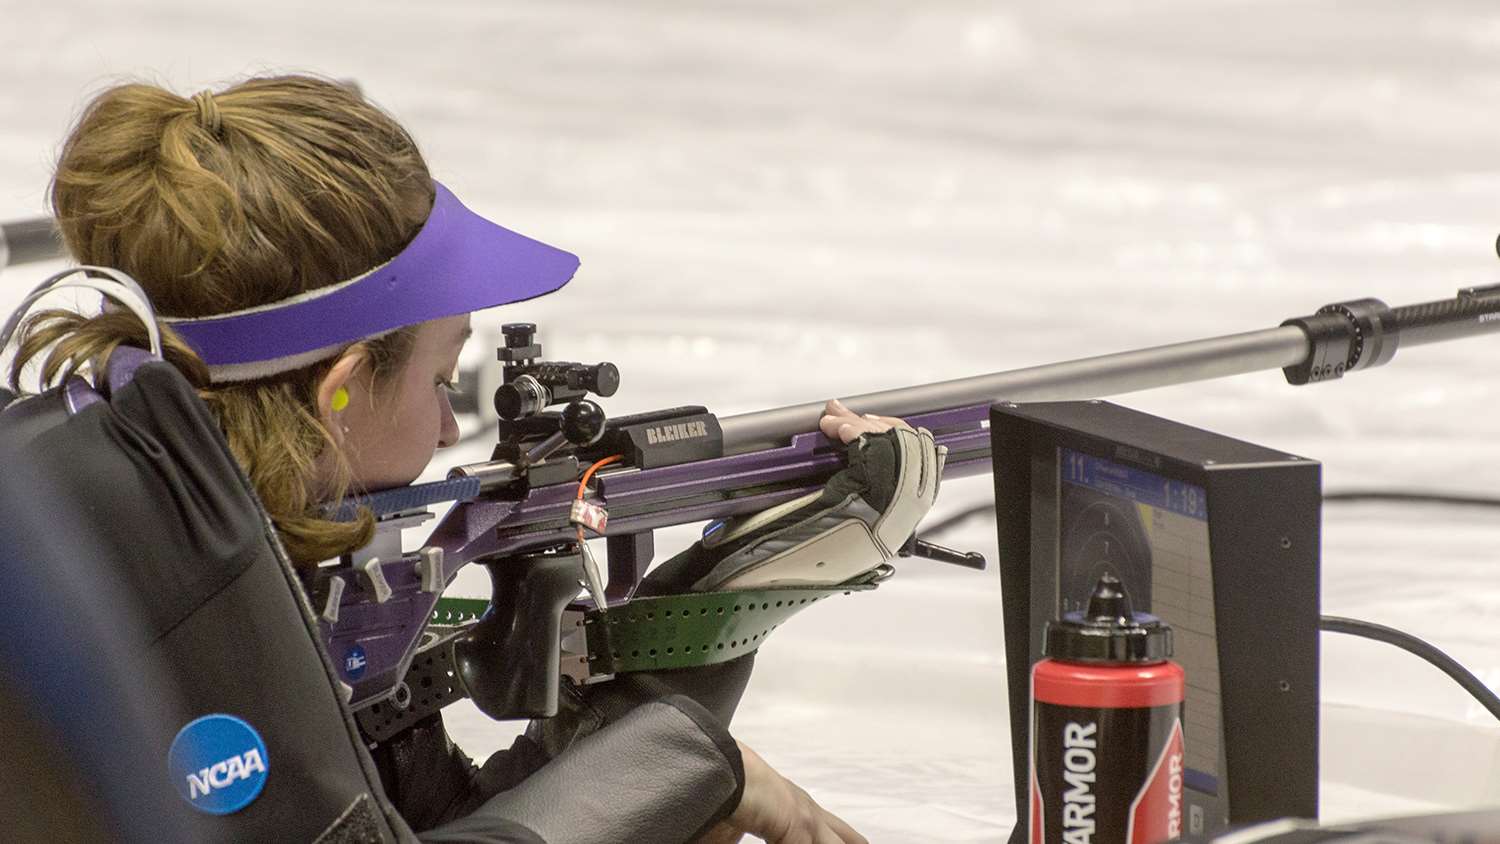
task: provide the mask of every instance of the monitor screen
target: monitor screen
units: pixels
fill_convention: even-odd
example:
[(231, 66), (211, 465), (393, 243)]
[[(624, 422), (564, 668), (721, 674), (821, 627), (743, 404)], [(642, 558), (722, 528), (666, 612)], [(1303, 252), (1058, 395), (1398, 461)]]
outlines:
[[(1063, 613), (1082, 609), (1102, 574), (1111, 573), (1122, 581), (1136, 610), (1155, 614), (1173, 629), (1174, 659), (1184, 669), (1184, 833), (1196, 835), (1219, 827), (1287, 816), (1316, 817), (1318, 785), (1318, 645), (1321, 467), (1314, 461), (1099, 400), (994, 405), (990, 416), (1005, 629), (1014, 777), (1024, 784), (1030, 761), (1030, 685), (1033, 668), (1044, 657), (1046, 624)], [(1028, 789), (1017, 788), (1017, 816), (1027, 816)]]
[(1135, 609), (1156, 615), (1173, 628), (1174, 658), (1185, 670), (1188, 688), (1184, 719), (1187, 787), (1217, 795), (1220, 752), (1219, 674), (1209, 538), (1208, 497), (1203, 487), (1060, 446), (1056, 454), (1058, 554), (1056, 613), (1083, 610), (1101, 574), (1111, 573), (1122, 581)]

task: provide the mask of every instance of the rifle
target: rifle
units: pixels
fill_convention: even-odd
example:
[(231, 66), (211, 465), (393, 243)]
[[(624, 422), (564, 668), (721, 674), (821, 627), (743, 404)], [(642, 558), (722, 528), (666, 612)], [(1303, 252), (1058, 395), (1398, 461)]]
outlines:
[[(494, 401), (502, 420), (492, 460), (453, 468), (446, 481), (378, 493), (348, 504), (370, 506), (379, 520), (374, 543), (326, 570), (311, 591), (324, 611), (325, 640), (337, 663), (343, 653), (353, 704), (371, 738), (379, 739), (456, 698), (468, 695), (491, 718), (541, 717), (556, 713), (558, 669), (584, 683), (623, 672), (711, 664), (749, 653), (787, 616), (829, 595), (869, 589), (891, 574), (886, 566), (847, 583), (795, 585), (750, 591), (641, 598), (634, 594), (652, 560), (656, 528), (709, 521), (709, 527), (813, 493), (842, 465), (841, 448), (816, 431), (821, 402), (719, 418), (698, 405), (611, 419), (587, 395), (611, 396), (620, 382), (613, 365), (543, 361), (533, 324), (512, 324), (498, 353), (505, 375)], [(965, 477), (990, 472), (989, 408), (998, 402), (1086, 399), (1276, 368), (1294, 385), (1322, 382), (1391, 361), (1397, 349), (1500, 330), (1500, 286), (1464, 289), (1451, 299), (1393, 308), (1373, 298), (1333, 304), (1273, 328), (849, 397), (844, 404), (928, 428), (948, 451), (945, 477)], [(465, 564), (484, 564), (492, 581), (491, 601), (439, 601), (439, 594)], [(431, 517), (425, 508), (442, 500), (455, 502), (415, 554), (402, 554), (398, 531)], [(982, 569), (984, 560), (912, 538), (902, 553)], [(608, 585), (592, 570), (584, 530), (591, 523), (606, 545)], [(607, 506), (607, 523), (590, 522), (589, 504)], [(417, 701), (410, 689), (434, 690)]]
[[(448, 481), (381, 492), (347, 503), (343, 510), (369, 505), (379, 520), (372, 544), (320, 570), (309, 585), (325, 642), (348, 683), (348, 698), (372, 738), (380, 738), (459, 697), (471, 695), (480, 709), (495, 718), (546, 716), (556, 711), (558, 666), (579, 681), (598, 681), (618, 672), (709, 664), (749, 653), (785, 617), (828, 595), (870, 589), (891, 572), (885, 566), (848, 583), (642, 599), (633, 596), (652, 558), (654, 529), (757, 512), (817, 490), (841, 465), (840, 449), (816, 431), (822, 403), (808, 403), (720, 419), (698, 406), (609, 420), (586, 395), (611, 395), (619, 384), (614, 366), (543, 362), (532, 325), (520, 324), (506, 330), (504, 381), (496, 397), (501, 440), (489, 462), (455, 468)], [(1452, 299), (1393, 308), (1374, 298), (1337, 303), (1269, 329), (849, 397), (844, 404), (928, 427), (949, 451), (945, 473), (950, 479), (990, 472), (989, 408), (992, 403), (1094, 398), (1278, 367), (1294, 386), (1329, 380), (1390, 361), (1398, 348), (1500, 331), (1500, 286), (1464, 288)], [(64, 257), (50, 219), (0, 223), (0, 267)], [(579, 498), (608, 504), (608, 521), (591, 520), (606, 539), (608, 587), (585, 562), (589, 553), (573, 511)], [(485, 565), (493, 583), (491, 600), (438, 599), (445, 586), (470, 562)], [(416, 553), (403, 552), (400, 531), (432, 519), (429, 506), (456, 502)], [(914, 539), (903, 550), (910, 554), (982, 569), (983, 560)], [(577, 481), (583, 462), (620, 457), (597, 471), (592, 495)], [(588, 579), (590, 598), (578, 600), (581, 573)], [(569, 631), (567, 661), (559, 643), (564, 627)], [(544, 409), (566, 402), (561, 414)]]

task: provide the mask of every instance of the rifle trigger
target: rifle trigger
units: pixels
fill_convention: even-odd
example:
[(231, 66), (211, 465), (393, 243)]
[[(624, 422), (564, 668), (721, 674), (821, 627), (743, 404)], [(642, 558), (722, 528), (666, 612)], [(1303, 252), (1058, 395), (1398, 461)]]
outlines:
[(607, 610), (609, 606), (601, 570), (587, 542), (579, 543), (582, 566), (586, 580), (586, 587), (598, 610)]

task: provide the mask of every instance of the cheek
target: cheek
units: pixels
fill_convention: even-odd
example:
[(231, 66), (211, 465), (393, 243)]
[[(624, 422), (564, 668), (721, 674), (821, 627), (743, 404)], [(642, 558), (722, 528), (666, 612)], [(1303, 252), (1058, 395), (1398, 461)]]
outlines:
[(413, 481), (429, 464), (436, 450), (441, 432), (440, 400), (430, 388), (425, 396), (419, 387), (410, 386), (398, 396), (389, 396), (385, 406), (374, 411), (352, 444), (351, 457), (357, 480), (368, 488), (375, 489), (407, 484)]
[(430, 388), (425, 395), (414, 389), (404, 396), (394, 422), (393, 433), (400, 443), (394, 443), (405, 455), (422, 451), (428, 458), (436, 448), (440, 434), (441, 420), (438, 398)]

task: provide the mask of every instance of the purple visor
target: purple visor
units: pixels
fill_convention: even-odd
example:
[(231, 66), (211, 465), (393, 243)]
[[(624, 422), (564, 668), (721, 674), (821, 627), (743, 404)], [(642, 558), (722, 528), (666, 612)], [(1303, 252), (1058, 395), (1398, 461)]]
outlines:
[(503, 228), (470, 211), (441, 184), (434, 182), (435, 200), (429, 217), (411, 243), (391, 260), (358, 277), (266, 305), (202, 318), (163, 318), (205, 361), (215, 382), (247, 380), (296, 369), (334, 355), (349, 344), (422, 322), (526, 300), (557, 290), (572, 278), (580, 263), (574, 255)]

